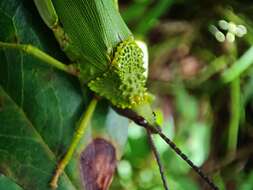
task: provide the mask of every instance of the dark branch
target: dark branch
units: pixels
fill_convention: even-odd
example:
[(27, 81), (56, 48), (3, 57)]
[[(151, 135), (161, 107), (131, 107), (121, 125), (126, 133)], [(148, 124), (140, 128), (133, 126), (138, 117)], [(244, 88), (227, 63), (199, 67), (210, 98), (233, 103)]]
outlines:
[(159, 154), (156, 148), (152, 138), (150, 130), (147, 129), (146, 132), (147, 130), (147, 134), (150, 145), (153, 152), (156, 160), (158, 164), (160, 173), (162, 179), (163, 185), (165, 190), (169, 190), (168, 185), (166, 179), (166, 177), (164, 173), (164, 169), (162, 164), (161, 161)]

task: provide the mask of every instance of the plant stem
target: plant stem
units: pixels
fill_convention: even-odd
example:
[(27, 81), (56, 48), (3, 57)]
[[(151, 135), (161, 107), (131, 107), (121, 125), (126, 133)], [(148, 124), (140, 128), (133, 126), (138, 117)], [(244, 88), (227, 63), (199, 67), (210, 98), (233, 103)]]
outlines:
[(240, 76), (232, 81), (230, 89), (231, 89), (231, 93), (230, 104), (231, 108), (229, 109), (231, 110), (230, 117), (229, 131), (228, 138), (228, 151), (231, 152), (232, 150), (233, 154), (236, 150), (237, 146), (238, 133), (239, 129), (240, 111)]
[(145, 14), (140, 23), (137, 27), (136, 29), (136, 33), (139, 34), (144, 35), (148, 33), (148, 32), (154, 25), (157, 21), (157, 20), (174, 2), (174, 0), (159, 0), (155, 5), (148, 13), (149, 14)]
[(251, 46), (237, 61), (221, 75), (221, 79), (224, 83), (228, 83), (233, 81), (234, 80), (238, 77), (253, 64), (253, 46)]

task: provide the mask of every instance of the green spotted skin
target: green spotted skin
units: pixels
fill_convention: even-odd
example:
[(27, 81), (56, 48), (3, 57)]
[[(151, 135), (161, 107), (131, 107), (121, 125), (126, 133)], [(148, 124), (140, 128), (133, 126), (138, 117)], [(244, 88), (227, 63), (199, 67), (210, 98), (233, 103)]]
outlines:
[(148, 98), (147, 91), (145, 86), (146, 82), (146, 78), (144, 75), (145, 70), (143, 66), (143, 53), (132, 37), (118, 44), (118, 45), (115, 49), (110, 65), (109, 70), (94, 80), (91, 80), (88, 84), (91, 90), (95, 92), (99, 95), (104, 97), (111, 101), (115, 106), (122, 108), (130, 108), (135, 107), (146, 102)]

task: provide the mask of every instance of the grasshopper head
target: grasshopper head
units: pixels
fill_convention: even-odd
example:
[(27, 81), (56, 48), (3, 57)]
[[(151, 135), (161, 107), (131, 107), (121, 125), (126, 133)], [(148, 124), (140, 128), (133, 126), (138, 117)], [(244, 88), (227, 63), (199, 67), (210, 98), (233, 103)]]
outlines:
[(136, 114), (142, 117), (150, 124), (155, 126), (156, 124), (155, 117), (153, 113), (153, 111), (150, 104), (148, 103), (143, 103), (145, 104), (140, 104), (132, 108), (133, 111), (137, 113)]
[(152, 111), (150, 107), (150, 97), (145, 86), (146, 82), (145, 70), (144, 65), (144, 55), (142, 50), (137, 44), (135, 40), (131, 37), (118, 44), (113, 54), (113, 57), (109, 66), (109, 70), (102, 74), (102, 76), (98, 77), (94, 80), (93, 80), (88, 84), (91, 89), (101, 96), (106, 98), (115, 106), (122, 109), (131, 109), (141, 116), (142, 116), (149, 122), (153, 122), (153, 115)]

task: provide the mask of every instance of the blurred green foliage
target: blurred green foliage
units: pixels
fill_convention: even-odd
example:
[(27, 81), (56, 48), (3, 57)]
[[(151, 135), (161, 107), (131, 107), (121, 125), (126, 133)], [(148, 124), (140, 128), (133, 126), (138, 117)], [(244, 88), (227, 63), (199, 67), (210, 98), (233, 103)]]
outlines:
[[(252, 118), (253, 110), (253, 82), (252, 73), (253, 53), (252, 49), (253, 29), (252, 15), (253, 5), (252, 1), (229, 1), (223, 0), (219, 1), (177, 0), (161, 0), (157, 1), (141, 0), (130, 0), (128, 1), (120, 1), (120, 10), (125, 20), (138, 38), (146, 41), (149, 47), (150, 64), (148, 85), (156, 98), (156, 114), (160, 123), (163, 127), (164, 132), (199, 166), (212, 177), (215, 183), (222, 189), (235, 190), (233, 189), (248, 190), (253, 189), (252, 167), (253, 155), (252, 145), (253, 141), (253, 122)], [(123, 159), (118, 166), (118, 174), (112, 185), (112, 189), (135, 189), (156, 190), (163, 189), (156, 164), (147, 141), (145, 131), (135, 126), (129, 126), (129, 139)], [(208, 189), (204, 182), (173, 152), (158, 137), (154, 137), (155, 143), (163, 161), (169, 184), (173, 190), (198, 189)], [(247, 27), (247, 34), (242, 37), (236, 37), (234, 42), (218, 42), (209, 29), (212, 24), (218, 27), (219, 19)]]

